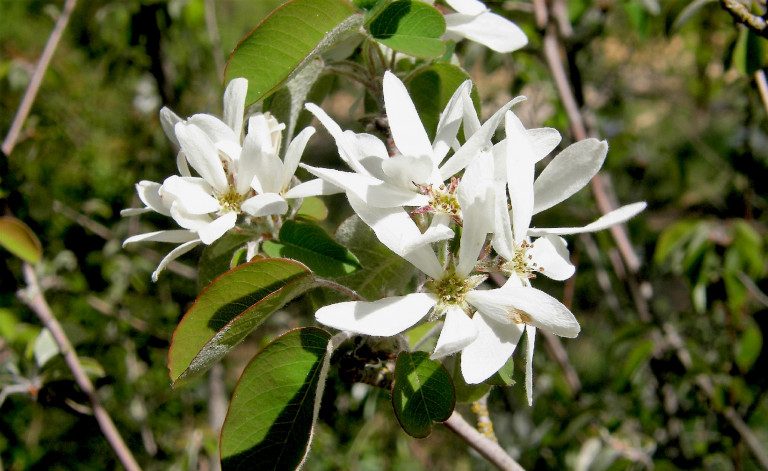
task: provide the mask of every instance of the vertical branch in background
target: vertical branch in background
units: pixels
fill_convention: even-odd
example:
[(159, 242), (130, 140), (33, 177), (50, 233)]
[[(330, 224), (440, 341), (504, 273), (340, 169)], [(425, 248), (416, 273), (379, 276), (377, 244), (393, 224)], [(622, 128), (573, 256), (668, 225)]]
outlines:
[(67, 0), (59, 17), (56, 22), (36, 67), (5, 139), (2, 144), (2, 152), (8, 157), (15, 146), (22, 127), (27, 117), (36, 98), (37, 93), (54, 52), (68, 23), (77, 0)]
[(767, 115), (768, 113), (768, 81), (766, 77), (765, 71), (761, 69), (755, 72), (755, 80), (757, 84), (759, 92), (763, 105)]
[(219, 32), (217, 24), (217, 20), (214, 0), (205, 0), (205, 18), (206, 26), (211, 44), (213, 58), (217, 73), (218, 76), (223, 79), (224, 75), (224, 65), (221, 48), (221, 44)]
[(75, 351), (71, 345), (62, 328), (54, 316), (42, 293), (33, 267), (25, 262), (22, 268), (27, 286), (27, 292), (22, 296), (22, 300), (33, 310), (45, 327), (49, 330), (77, 384), (81, 390), (88, 398), (92, 408), (94, 416), (103, 434), (118, 457), (122, 465), (129, 471), (140, 471), (140, 467), (122, 438), (110, 416), (101, 404), (93, 385), (84, 370)]

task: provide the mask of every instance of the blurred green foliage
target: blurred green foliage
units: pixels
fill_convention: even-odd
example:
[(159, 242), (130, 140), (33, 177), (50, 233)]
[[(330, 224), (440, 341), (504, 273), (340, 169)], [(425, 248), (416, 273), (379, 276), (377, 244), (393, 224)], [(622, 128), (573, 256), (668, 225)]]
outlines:
[[(528, 469), (757, 469), (761, 466), (732, 417), (740, 417), (763, 448), (768, 448), (768, 351), (763, 340), (768, 332), (766, 225), (768, 198), (768, 121), (752, 73), (765, 64), (765, 39), (748, 37), (714, 1), (691, 11), (684, 0), (603, 2), (580, 0), (567, 3), (573, 28), (565, 53), (571, 79), (590, 128), (611, 144), (604, 170), (621, 202), (648, 200), (650, 209), (629, 223), (632, 244), (643, 263), (637, 275), (625, 270), (608, 232), (570, 240), (579, 269), (573, 283), (573, 311), (582, 324), (582, 334), (564, 345), (579, 382), (575, 384), (552, 355), (536, 355), (534, 407), (528, 407), (521, 383), (524, 364), (514, 369), (518, 385), (493, 388), (488, 402), (499, 442)], [(81, 1), (53, 60), (16, 149), (0, 162), (0, 199), (3, 209), (28, 224), (42, 241), (44, 257), (38, 267), (50, 305), (71, 334), (80, 357), (89, 358), (100, 397), (145, 469), (207, 469), (218, 460), (218, 426), (239, 372), (255, 351), (289, 328), (313, 323), (308, 304), (292, 303), (229, 356), (207, 378), (176, 392), (170, 388), (165, 358), (173, 329), (196, 295), (195, 281), (186, 277), (200, 251), (182, 258), (183, 267), (165, 273), (155, 285), (149, 275), (167, 249), (161, 245), (123, 251), (121, 241), (130, 234), (169, 227), (163, 218), (120, 219), (119, 210), (136, 204), (133, 184), (143, 179), (158, 181), (175, 172), (175, 152), (159, 126), (157, 111), (165, 104), (184, 117), (197, 112), (219, 113), (225, 55), (280, 1), (215, 1), (216, 29), (207, 21), (205, 0)], [(19, 260), (0, 250), (0, 387), (9, 393), (0, 406), (0, 463), (3, 469), (117, 469), (117, 463), (85, 405), (86, 401), (60, 364), (37, 364), (34, 349), (42, 327), (16, 295), (24, 286)], [(388, 393), (360, 384), (351, 387), (332, 371), (307, 469), (491, 469), (441, 426), (427, 439), (416, 441), (404, 435), (392, 413)], [(528, 127), (553, 126), (567, 136), (568, 121), (541, 53), (541, 36), (530, 13), (499, 8), (512, 2), (487, 2), (523, 26), (531, 41), (527, 49), (503, 57), (469, 42), (457, 45), (477, 86), (484, 110), (492, 110), (512, 96), (529, 96), (518, 112)], [(3, 1), (0, 22), (0, 128), (5, 134), (63, 2)], [(574, 225), (592, 220), (598, 213), (587, 190), (534, 221), (540, 226)], [(332, 113), (346, 118), (353, 100), (348, 87), (326, 102)], [(323, 132), (310, 143), (319, 155), (334, 151)], [(561, 285), (537, 280), (553, 293), (568, 293)], [(538, 349), (552, 348), (542, 337)]]

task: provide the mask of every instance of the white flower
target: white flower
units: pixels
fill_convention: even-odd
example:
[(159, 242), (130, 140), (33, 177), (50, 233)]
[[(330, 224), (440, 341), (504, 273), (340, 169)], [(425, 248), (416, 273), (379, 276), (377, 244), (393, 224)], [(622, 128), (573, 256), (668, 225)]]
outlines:
[[(349, 201), (361, 219), (371, 226), (381, 242), (406, 259), (431, 278), (426, 284), (427, 292), (387, 298), (372, 302), (348, 302), (325, 306), (317, 311), (316, 319), (325, 325), (366, 335), (389, 336), (397, 334), (417, 323), (431, 312), (430, 320), (445, 316), (445, 322), (432, 357), (439, 358), (475, 346), (469, 353), (462, 355), (462, 374), (468, 383), (479, 383), (494, 374), (508, 360), (522, 333), (522, 323), (529, 323), (562, 336), (575, 337), (579, 331), (579, 325), (571, 312), (557, 300), (543, 292), (527, 286), (506, 286), (491, 290), (476, 289), (486, 276), (472, 274), (488, 233), (492, 230), (493, 162), (491, 154), (487, 153), (470, 162), (456, 191), (464, 216), (459, 251), (443, 266), (430, 245), (413, 246), (407, 242), (418, 236), (417, 227), (403, 222), (410, 217), (402, 208), (374, 208), (351, 194)], [(503, 343), (503, 348), (481, 349), (486, 342)]]
[(506, 19), (489, 11), (483, 2), (476, 0), (445, 0), (456, 12), (445, 16), (447, 26), (444, 38), (457, 40), (464, 38), (480, 43), (497, 52), (506, 53), (512, 52), (525, 46), (528, 42), (527, 36), (518, 26)]

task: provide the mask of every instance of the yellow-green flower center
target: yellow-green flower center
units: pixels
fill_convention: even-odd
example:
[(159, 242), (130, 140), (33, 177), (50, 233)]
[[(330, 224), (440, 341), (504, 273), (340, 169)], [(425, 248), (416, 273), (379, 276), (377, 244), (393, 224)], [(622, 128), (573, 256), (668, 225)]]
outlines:
[(464, 278), (459, 277), (453, 270), (449, 270), (440, 280), (431, 279), (426, 283), (425, 287), (439, 298), (435, 308), (430, 316), (430, 320), (435, 320), (442, 316), (449, 307), (454, 306), (459, 307), (465, 311), (469, 317), (472, 317), (472, 312), (466, 301), (466, 295), (487, 278), (485, 275), (477, 275)]
[(532, 255), (528, 254), (528, 250), (534, 246), (526, 241), (524, 241), (515, 247), (513, 256), (511, 260), (506, 261), (500, 266), (501, 270), (509, 276), (515, 275), (523, 279), (532, 279), (537, 277), (534, 271), (542, 271), (542, 267), (538, 267), (536, 263), (532, 261)]
[(230, 188), (230, 190), (226, 193), (218, 196), (218, 200), (221, 207), (220, 214), (225, 214), (231, 212), (235, 212), (239, 214), (241, 211), (241, 206), (245, 199), (246, 199), (246, 195), (243, 195), (237, 192), (234, 188)]

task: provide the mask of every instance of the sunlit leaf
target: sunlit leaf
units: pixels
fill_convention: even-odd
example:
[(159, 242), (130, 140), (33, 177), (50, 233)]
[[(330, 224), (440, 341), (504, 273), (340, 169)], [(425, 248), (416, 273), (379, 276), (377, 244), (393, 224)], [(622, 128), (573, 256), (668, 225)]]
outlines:
[(742, 372), (749, 371), (761, 353), (763, 346), (763, 339), (761, 330), (756, 326), (752, 325), (743, 331), (735, 346), (735, 360), (737, 365)]
[(264, 98), (273, 92), (290, 77), (338, 39), (345, 32), (358, 29), (362, 24), (362, 15), (356, 13), (355, 9), (344, 0), (291, 0), (276, 9), (240, 42), (230, 57), (225, 73), (226, 81), (239, 77), (247, 78), (249, 82), (248, 87), (247, 104), (252, 103)]
[(304, 198), (300, 208), (299, 208), (297, 215), (305, 218), (315, 219), (313, 220), (321, 221), (326, 219), (328, 215), (328, 209), (320, 198), (312, 196), (314, 197), (310, 197)]
[(425, 352), (401, 352), (398, 356), (396, 364), (392, 395), (392, 401), (395, 413), (402, 427), (409, 435), (419, 438), (424, 438), (430, 434), (435, 423), (443, 422), (448, 419), (453, 411), (456, 398), (450, 376), (440, 362), (429, 359), (429, 354)]
[(230, 231), (222, 237), (218, 239), (213, 243), (205, 247), (200, 258), (198, 276), (198, 293), (207, 286), (219, 276), (233, 268), (232, 261), (236, 251), (245, 246), (248, 241), (257, 239), (257, 234), (254, 233)]
[(174, 386), (182, 384), (204, 372), (234, 347), (270, 315), (314, 285), (314, 280), (307, 267), (295, 261), (279, 259), (263, 259), (241, 265), (219, 277), (202, 292), (176, 328), (168, 355), (170, 376)]
[(33, 264), (38, 262), (42, 256), (42, 247), (40, 241), (31, 229), (24, 223), (18, 219), (10, 216), (2, 216), (0, 219), (0, 245), (13, 254), (25, 261)]
[(291, 331), (277, 338), (254, 357), (244, 371), (234, 392), (228, 413), (221, 432), (220, 448), (223, 471), (248, 469), (269, 470), (294, 470), (300, 466), (307, 454), (314, 424), (319, 408), (329, 360), (329, 348), (330, 334), (318, 328), (309, 327)]
[(319, 276), (338, 276), (355, 272), (361, 267), (360, 263), (352, 252), (336, 242), (320, 227), (310, 222), (289, 220), (284, 223), (280, 230), (279, 241), (265, 241), (263, 245), (264, 252), (271, 257), (281, 257), (294, 259), (303, 263)]
[(399, 0), (388, 5), (379, 12), (368, 26), (371, 35), (380, 42), (395, 50), (415, 57), (426, 58), (433, 58), (441, 56), (444, 50), (444, 43), (440, 38), (445, 33), (446, 23), (442, 14), (430, 5), (419, 1)]

